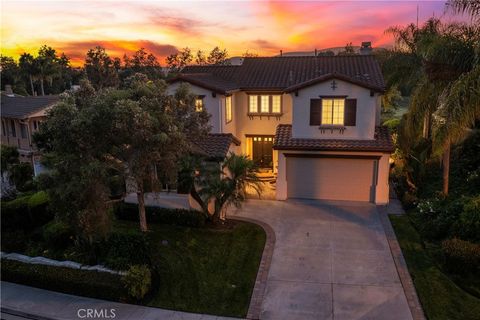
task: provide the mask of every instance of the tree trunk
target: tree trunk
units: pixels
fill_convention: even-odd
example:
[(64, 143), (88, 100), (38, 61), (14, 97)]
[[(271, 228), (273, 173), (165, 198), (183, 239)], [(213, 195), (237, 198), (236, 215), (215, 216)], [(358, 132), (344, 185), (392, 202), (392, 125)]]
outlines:
[(40, 80), (41, 92), (42, 96), (46, 95), (45, 94), (44, 89), (44, 80), (42, 77)]
[(190, 192), (190, 196), (199, 204), (202, 209), (204, 213), (207, 217), (210, 215), (208, 209), (208, 203), (205, 203), (198, 193), (194, 185), (191, 189)]
[(450, 144), (449, 142), (444, 152), (442, 161), (443, 169), (443, 192), (444, 196), (448, 196), (449, 188), (449, 181), (450, 161)]
[(142, 232), (147, 232), (148, 230), (146, 218), (145, 204), (144, 197), (144, 190), (143, 181), (139, 182), (137, 182), (137, 197), (139, 213), (140, 228)]
[(428, 112), (427, 112), (424, 117), (423, 130), (423, 138), (428, 139), (430, 138), (431, 126), (431, 114)]
[(30, 73), (29, 77), (31, 89), (32, 96), (33, 96), (35, 95), (33, 81), (32, 75)]

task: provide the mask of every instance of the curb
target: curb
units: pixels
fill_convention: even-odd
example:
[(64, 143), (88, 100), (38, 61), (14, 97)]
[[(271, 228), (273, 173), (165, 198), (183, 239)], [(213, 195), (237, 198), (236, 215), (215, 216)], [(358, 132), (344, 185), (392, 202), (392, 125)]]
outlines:
[(391, 252), (407, 301), (413, 320), (426, 320), (423, 310), (411, 277), (399, 243), (396, 237), (394, 230), (388, 217), (388, 213), (385, 206), (378, 206), (379, 215)]
[(232, 220), (250, 222), (258, 225), (262, 227), (266, 234), (266, 240), (255, 283), (251, 298), (249, 307), (246, 318), (250, 320), (256, 320), (260, 319), (262, 309), (261, 309), (265, 294), (268, 275), (273, 255), (273, 252), (276, 240), (275, 233), (272, 227), (264, 222), (249, 218), (235, 216), (234, 218), (229, 218)]

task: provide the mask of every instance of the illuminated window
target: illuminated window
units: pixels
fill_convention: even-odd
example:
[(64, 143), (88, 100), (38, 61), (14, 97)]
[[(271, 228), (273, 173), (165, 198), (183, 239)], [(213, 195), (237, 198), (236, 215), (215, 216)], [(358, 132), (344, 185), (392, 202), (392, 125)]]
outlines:
[(344, 119), (345, 99), (322, 99), (322, 125), (344, 125)]
[(252, 113), (258, 113), (258, 96), (256, 95), (250, 95), (249, 98), (249, 112)]
[(280, 113), (281, 111), (281, 96), (279, 95), (273, 95), (272, 98), (272, 113)]
[(195, 101), (195, 108), (197, 112), (198, 112), (202, 111), (204, 106), (203, 105), (203, 98), (196, 98)]
[(225, 102), (225, 115), (226, 123), (228, 123), (232, 121), (232, 98), (231, 96), (227, 96)]
[(280, 114), (281, 112), (281, 95), (249, 95), (249, 113), (268, 114), (275, 114), (273, 113)]

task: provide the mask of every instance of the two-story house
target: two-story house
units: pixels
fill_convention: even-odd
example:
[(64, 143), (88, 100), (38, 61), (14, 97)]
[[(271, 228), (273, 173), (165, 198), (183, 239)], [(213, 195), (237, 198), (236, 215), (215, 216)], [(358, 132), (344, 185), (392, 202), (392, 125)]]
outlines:
[(387, 203), (389, 198), (388, 174), (390, 153), (394, 150), (388, 131), (380, 126), (381, 95), (384, 90), (384, 82), (380, 68), (374, 57), (370, 55), (350, 56), (257, 57), (244, 59), (242, 65), (228, 66), (188, 66), (175, 78), (170, 80), (169, 90), (174, 91), (183, 82), (189, 83), (193, 92), (197, 97), (197, 108), (204, 108), (210, 113), (213, 133), (230, 133), (240, 141), (239, 151), (251, 157), (259, 166), (276, 174), (276, 200), (295, 198), (367, 201), (379, 204)]
[(32, 164), (34, 170), (34, 174), (37, 175), (44, 170), (40, 162), (40, 157), (32, 141), (32, 134), (39, 129), (40, 124), (45, 118), (47, 110), (59, 100), (59, 96), (49, 96), (27, 97), (10, 94), (2, 94), (1, 99), (1, 133), (0, 138), (1, 144), (13, 146), (18, 149), (20, 157), (20, 161), (24, 162), (28, 162)]

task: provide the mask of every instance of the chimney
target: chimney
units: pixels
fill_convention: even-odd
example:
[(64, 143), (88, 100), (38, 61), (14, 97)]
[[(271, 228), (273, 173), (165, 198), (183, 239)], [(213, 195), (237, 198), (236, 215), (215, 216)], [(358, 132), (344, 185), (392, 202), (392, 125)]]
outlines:
[(367, 55), (371, 54), (373, 49), (372, 50), (371, 42), (362, 42), (361, 45), (360, 50), (360, 54), (363, 55)]
[(283, 55), (283, 50), (280, 50), (280, 57), (284, 56)]
[(6, 84), (5, 87), (5, 91), (7, 96), (13, 97), (14, 95), (12, 88), (12, 86), (8, 84)]
[(315, 54), (315, 58), (318, 54), (317, 48), (315, 48), (314, 52)]

